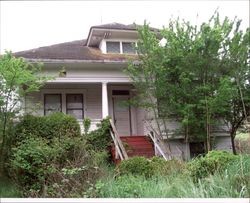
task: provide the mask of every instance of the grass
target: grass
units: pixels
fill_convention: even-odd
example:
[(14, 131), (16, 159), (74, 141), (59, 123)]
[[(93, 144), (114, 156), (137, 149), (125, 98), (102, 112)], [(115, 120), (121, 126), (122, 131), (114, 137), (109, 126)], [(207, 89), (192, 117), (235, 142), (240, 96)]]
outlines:
[(6, 177), (0, 177), (1, 181), (0, 179), (0, 197), (3, 198), (16, 198), (21, 196), (21, 195), (16, 186), (12, 183), (10, 179)]
[(219, 172), (202, 179), (200, 179), (196, 182), (191, 177), (184, 173), (177, 175), (161, 176), (149, 178), (146, 178), (142, 176), (137, 176), (127, 175), (116, 178), (110, 178), (100, 181), (96, 185), (96, 191), (97, 189), (96, 197), (109, 198), (180, 198), (237, 198), (250, 197), (250, 156), (246, 157), (241, 157), (241, 160), (236, 163), (229, 165), (225, 171)]

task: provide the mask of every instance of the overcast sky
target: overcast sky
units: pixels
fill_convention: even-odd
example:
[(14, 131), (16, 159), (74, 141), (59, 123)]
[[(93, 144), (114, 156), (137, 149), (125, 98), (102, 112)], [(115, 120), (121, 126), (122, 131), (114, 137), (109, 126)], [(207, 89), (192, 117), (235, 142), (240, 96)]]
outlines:
[(144, 20), (148, 21), (152, 27), (160, 28), (168, 23), (168, 19), (179, 17), (190, 21), (195, 24), (208, 20), (218, 7), (221, 17), (227, 16), (232, 19), (236, 16), (243, 20), (242, 25), (243, 30), (249, 27), (249, 0), (213, 1), (181, 1), (176, 1), (25, 1), (0, 1), (0, 50), (2, 54), (6, 50), (10, 50), (14, 52), (64, 42), (86, 38), (90, 27), (94, 25), (116, 22), (126, 24), (130, 24), (134, 22), (138, 24), (143, 24)]

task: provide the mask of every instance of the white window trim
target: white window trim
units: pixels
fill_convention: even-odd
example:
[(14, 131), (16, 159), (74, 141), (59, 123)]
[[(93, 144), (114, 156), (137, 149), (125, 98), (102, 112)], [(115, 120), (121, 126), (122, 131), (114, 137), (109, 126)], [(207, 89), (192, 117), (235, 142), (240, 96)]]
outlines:
[[(118, 53), (107, 53), (107, 47), (106, 42), (119, 42), (120, 44), (120, 52), (119, 54), (123, 54), (123, 50), (122, 43), (125, 42), (135, 43), (136, 48), (137, 46), (137, 40), (125, 39), (103, 39), (101, 43), (100, 42), (100, 47), (99, 47), (105, 55), (106, 54), (116, 54)], [(129, 55), (136, 55), (137, 53), (137, 51), (134, 52), (136, 53), (129, 53)]]
[[(41, 92), (42, 103), (43, 113), (44, 111), (44, 98), (46, 94), (61, 94), (61, 98), (62, 104), (61, 103), (62, 108), (62, 112), (66, 114), (66, 94), (82, 94), (83, 96), (83, 116), (85, 119), (87, 110), (86, 93), (87, 93), (86, 89), (53, 89), (42, 89)], [(82, 121), (84, 119), (77, 119), (78, 121)]]

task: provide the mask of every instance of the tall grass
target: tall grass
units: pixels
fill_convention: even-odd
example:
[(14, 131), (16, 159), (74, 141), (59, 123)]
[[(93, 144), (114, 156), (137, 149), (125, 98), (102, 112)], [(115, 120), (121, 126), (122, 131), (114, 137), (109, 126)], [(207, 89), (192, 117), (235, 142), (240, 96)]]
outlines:
[(163, 198), (221, 198), (219, 197), (229, 198), (250, 197), (250, 157), (244, 156), (240, 160), (229, 165), (226, 170), (219, 172), (202, 179), (195, 181), (186, 174), (172, 175), (165, 177), (161, 176), (149, 178), (146, 178), (142, 176), (136, 176), (128, 175), (100, 181), (96, 185), (96, 191), (97, 189), (96, 197), (131, 198), (137, 197), (154, 198), (160, 197)]
[(6, 177), (2, 177), (1, 175), (0, 180), (0, 198), (10, 198), (21, 197), (21, 194), (17, 188), (12, 182), (11, 180)]

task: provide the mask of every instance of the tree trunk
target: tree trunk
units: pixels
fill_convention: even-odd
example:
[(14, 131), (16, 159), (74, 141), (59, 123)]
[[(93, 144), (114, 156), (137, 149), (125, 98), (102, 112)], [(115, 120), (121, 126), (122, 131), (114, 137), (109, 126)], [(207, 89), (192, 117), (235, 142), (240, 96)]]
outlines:
[(6, 134), (7, 120), (7, 116), (5, 113), (4, 118), (3, 128), (2, 135), (2, 142), (0, 148), (0, 175), (3, 174), (4, 170), (5, 155), (6, 141)]
[(233, 153), (234, 154), (236, 155), (237, 153), (235, 143), (235, 134), (236, 134), (235, 130), (231, 130), (230, 135), (232, 147)]

